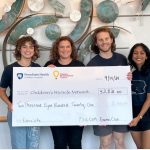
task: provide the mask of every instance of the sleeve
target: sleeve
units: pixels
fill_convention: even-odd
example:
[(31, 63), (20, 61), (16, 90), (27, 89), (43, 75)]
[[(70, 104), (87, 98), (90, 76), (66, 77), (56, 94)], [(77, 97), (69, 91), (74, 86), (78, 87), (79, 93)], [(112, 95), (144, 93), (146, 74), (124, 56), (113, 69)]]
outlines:
[(39, 64), (37, 64), (37, 67), (41, 67), (41, 65)]
[(53, 64), (49, 61), (45, 63), (44, 67), (46, 67), (50, 64)]
[(124, 55), (124, 63), (127, 67), (128, 64), (127, 59)]
[(91, 66), (91, 60), (87, 65), (87, 66)]
[(0, 85), (0, 87), (5, 88), (7, 88), (10, 84), (11, 80), (11, 76), (12, 74), (9, 70), (11, 69), (7, 67), (6, 67), (3, 72), (2, 75)]
[[(120, 60), (120, 62), (122, 62), (122, 66), (127, 66), (128, 64), (126, 56), (125, 56), (121, 54), (119, 55), (121, 55)], [(123, 61), (121, 61), (121, 60), (122, 60)]]
[(80, 64), (81, 67), (86, 66), (80, 61), (79, 61), (80, 63)]
[(99, 60), (98, 55), (94, 56), (87, 64), (87, 66), (98, 66), (99, 62), (98, 63)]
[(38, 63), (34, 63), (34, 65), (32, 66), (37, 67), (41, 67)]
[(94, 63), (93, 58), (92, 61), (91, 59), (87, 65), (88, 66), (96, 66)]

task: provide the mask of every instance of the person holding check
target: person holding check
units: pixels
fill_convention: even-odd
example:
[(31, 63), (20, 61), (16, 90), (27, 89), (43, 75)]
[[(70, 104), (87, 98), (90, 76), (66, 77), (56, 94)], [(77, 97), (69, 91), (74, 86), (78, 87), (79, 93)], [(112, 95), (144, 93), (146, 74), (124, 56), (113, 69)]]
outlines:
[[(121, 54), (115, 52), (116, 48), (115, 42), (115, 38), (113, 34), (109, 28), (107, 27), (101, 27), (96, 29), (92, 36), (93, 40), (92, 42), (91, 49), (95, 54), (98, 54), (86, 65), (89, 66), (126, 66), (127, 64), (127, 59)], [(119, 149), (123, 149), (125, 148), (124, 139), (125, 134), (128, 130), (127, 125), (105, 125), (103, 126), (93, 126), (94, 132), (94, 133), (96, 136), (100, 136), (100, 148), (103, 149), (107, 149), (111, 148), (112, 142), (113, 140), (115, 143), (115, 148)], [(129, 72), (127, 76), (130, 81), (132, 77), (132, 74)]]
[[(43, 66), (48, 67), (70, 67), (83, 67), (84, 65), (83, 63), (77, 60), (77, 51), (73, 42), (72, 39), (66, 36), (63, 36), (59, 38), (53, 43), (52, 49), (50, 55), (50, 61), (49, 61)], [(82, 148), (81, 144), (83, 129), (83, 127), (79, 126), (51, 126), (51, 129), (54, 141), (54, 148), (57, 149), (68, 149), (66, 148), (75, 149), (80, 149)]]
[(128, 57), (129, 63), (130, 64), (132, 69), (133, 69), (132, 91), (132, 96), (133, 118), (129, 125), (129, 129), (131, 132), (131, 134), (136, 145), (138, 149), (150, 149), (150, 51), (148, 47), (145, 44), (141, 43), (136, 43), (131, 49)]
[[(40, 65), (36, 63), (32, 62), (35, 61), (39, 56), (39, 51), (37, 42), (30, 36), (24, 36), (17, 40), (14, 55), (17, 61), (5, 67), (5, 68), (2, 75), (0, 85), (0, 98), (7, 104), (8, 110), (7, 119), (10, 130), (11, 141), (12, 149), (35, 149), (39, 148), (40, 136), (40, 127), (13, 127), (12, 124), (13, 101), (12, 95), (13, 87), (13, 67), (40, 67)], [(10, 90), (10, 95), (8, 96), (6, 91), (7, 89), (8, 87)]]

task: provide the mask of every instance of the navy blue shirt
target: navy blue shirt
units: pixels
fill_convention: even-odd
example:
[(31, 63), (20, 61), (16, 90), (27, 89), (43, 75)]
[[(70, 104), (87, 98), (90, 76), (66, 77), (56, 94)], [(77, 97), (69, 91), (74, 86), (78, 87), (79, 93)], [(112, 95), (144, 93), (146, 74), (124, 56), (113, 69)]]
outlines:
[(87, 65), (88, 66), (126, 66), (127, 64), (127, 60), (125, 56), (121, 54), (114, 52), (113, 53), (113, 54), (111, 58), (107, 59), (104, 58), (99, 55), (97, 55), (92, 59), (91, 60)]
[[(142, 107), (145, 102), (147, 97), (147, 93), (150, 93), (150, 70), (147, 75), (145, 75), (141, 74), (141, 72), (137, 70), (136, 69), (133, 73), (132, 86), (132, 101), (133, 113), (133, 117), (136, 117), (139, 113), (141, 111)], [(150, 121), (150, 107), (147, 112), (144, 114), (143, 119), (147, 120), (145, 121)]]
[[(0, 87), (4, 88), (8, 88), (9, 86), (10, 90), (10, 94), (9, 99), (12, 103), (12, 96), (13, 88), (12, 90), (13, 82), (13, 67), (23, 67), (20, 65), (16, 62), (15, 62), (11, 64), (7, 66), (6, 66), (4, 70), (1, 78)], [(36, 63), (32, 62), (30, 66), (31, 67), (40, 67), (40, 65)]]
[(65, 65), (60, 64), (57, 60), (54, 64), (52, 61), (49, 61), (43, 66), (46, 67), (51, 64), (55, 65), (57, 67), (78, 67), (83, 66), (85, 65), (81, 62), (77, 60), (72, 60), (69, 64)]

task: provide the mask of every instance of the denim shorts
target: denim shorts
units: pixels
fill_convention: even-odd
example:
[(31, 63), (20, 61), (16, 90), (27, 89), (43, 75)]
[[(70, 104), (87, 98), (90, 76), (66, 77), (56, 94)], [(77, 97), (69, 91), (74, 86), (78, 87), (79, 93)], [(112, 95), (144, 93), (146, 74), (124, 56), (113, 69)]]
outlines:
[(12, 112), (8, 112), (7, 117), (7, 119), (10, 131), (11, 141), (12, 149), (35, 149), (39, 148), (40, 136), (40, 127), (12, 127)]
[(128, 132), (128, 127), (125, 125), (109, 125), (105, 126), (93, 126), (94, 134), (97, 136), (105, 136), (110, 134), (114, 132), (116, 132), (123, 133)]

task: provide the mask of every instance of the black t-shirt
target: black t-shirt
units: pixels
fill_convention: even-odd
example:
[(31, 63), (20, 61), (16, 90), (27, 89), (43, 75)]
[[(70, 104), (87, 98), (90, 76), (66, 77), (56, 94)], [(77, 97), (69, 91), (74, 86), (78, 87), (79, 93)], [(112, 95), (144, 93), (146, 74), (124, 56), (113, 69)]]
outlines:
[[(147, 97), (147, 93), (150, 93), (150, 70), (147, 75), (142, 75), (140, 71), (136, 70), (133, 72), (132, 87), (132, 97), (133, 107), (133, 111), (134, 117), (136, 117), (138, 113), (139, 113), (142, 108), (143, 104), (144, 104)], [(150, 117), (150, 109), (148, 109), (148, 110), (144, 116), (147, 115)], [(149, 119), (150, 121), (150, 118)]]
[[(23, 67), (20, 65), (16, 62), (15, 62), (11, 64), (7, 66), (6, 66), (4, 70), (1, 78), (0, 87), (4, 88), (8, 88), (9, 86), (10, 90), (10, 94), (9, 99), (12, 103), (12, 96), (13, 88), (12, 90), (13, 82), (13, 67)], [(40, 65), (36, 63), (32, 62), (30, 66), (31, 67), (40, 67)]]
[(83, 66), (85, 65), (81, 62), (77, 60), (72, 60), (69, 64), (65, 65), (60, 64), (57, 60), (54, 64), (52, 61), (49, 61), (43, 66), (46, 67), (51, 64), (55, 65), (57, 67), (78, 67)]
[(91, 60), (87, 65), (88, 66), (126, 66), (127, 64), (127, 60), (125, 56), (121, 54), (114, 52), (113, 51), (113, 56), (111, 58), (107, 59), (104, 58), (99, 55), (97, 55), (92, 59)]

